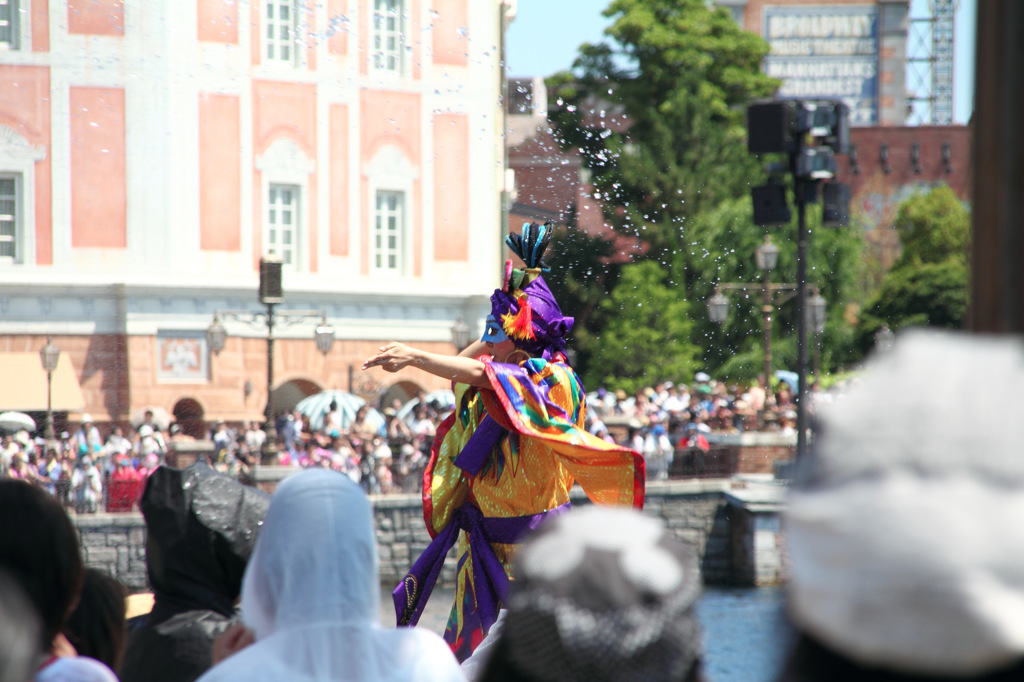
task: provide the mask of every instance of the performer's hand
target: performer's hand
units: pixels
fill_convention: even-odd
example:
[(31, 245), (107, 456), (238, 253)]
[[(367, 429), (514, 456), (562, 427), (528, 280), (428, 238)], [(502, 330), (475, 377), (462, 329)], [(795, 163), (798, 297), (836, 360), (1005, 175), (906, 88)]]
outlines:
[(398, 342), (390, 342), (378, 349), (378, 353), (364, 362), (362, 366), (363, 370), (373, 367), (380, 367), (389, 372), (396, 372), (410, 366), (448, 380), (483, 388), (491, 388), (485, 372), (484, 362), (468, 357), (443, 355), (414, 348)]
[(378, 366), (389, 372), (396, 372), (411, 364), (416, 358), (416, 350), (404, 344), (397, 342), (391, 342), (380, 347), (376, 355), (366, 360), (361, 368), (365, 370), (371, 367)]
[(237, 623), (226, 630), (214, 640), (213, 653), (213, 664), (215, 665), (255, 642), (255, 638), (253, 632), (240, 623)]

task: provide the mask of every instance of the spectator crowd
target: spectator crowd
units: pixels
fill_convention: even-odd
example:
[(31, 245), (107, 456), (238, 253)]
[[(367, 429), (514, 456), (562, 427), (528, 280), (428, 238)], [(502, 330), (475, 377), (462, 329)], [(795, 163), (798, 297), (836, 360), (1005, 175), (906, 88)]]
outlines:
[[(599, 388), (587, 397), (586, 427), (591, 433), (611, 442), (627, 445), (645, 456), (650, 480), (666, 479), (675, 453), (679, 451), (709, 452), (708, 435), (762, 431), (795, 434), (796, 408), (793, 389), (784, 381), (767, 391), (762, 377), (745, 385), (715, 380), (700, 371), (689, 384), (664, 381), (631, 394)], [(76, 429), (49, 443), (24, 431), (6, 434), (0, 441), (0, 476), (22, 479), (41, 486), (74, 512), (125, 511), (135, 507), (147, 476), (162, 464), (174, 443), (194, 440), (174, 424), (163, 430), (149, 412), (138, 426), (112, 425), (104, 435), (86, 413)], [(369, 406), (360, 407), (353, 418), (346, 420), (335, 402), (312, 429), (310, 418), (295, 409), (277, 418), (277, 464), (299, 468), (328, 468), (345, 474), (369, 494), (418, 493), (437, 427), (455, 406), (436, 399), (428, 401), (420, 393), (405, 410), (399, 399), (378, 411), (378, 419), (372, 419)], [(208, 438), (213, 444), (212, 466), (234, 477), (247, 474), (259, 461), (268, 434), (255, 421), (234, 425), (218, 420), (210, 424)], [(832, 397), (811, 385), (810, 409)]]

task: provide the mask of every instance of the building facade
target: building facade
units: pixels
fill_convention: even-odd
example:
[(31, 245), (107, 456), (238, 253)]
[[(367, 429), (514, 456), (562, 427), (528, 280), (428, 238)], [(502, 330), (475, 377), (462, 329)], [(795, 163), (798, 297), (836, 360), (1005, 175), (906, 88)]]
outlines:
[(907, 43), (909, 23), (909, 0), (719, 0), (718, 4), (728, 6), (744, 29), (762, 36), (769, 44), (770, 51), (764, 62), (764, 72), (782, 81), (779, 97), (807, 99), (840, 99), (849, 106), (851, 126), (900, 126), (905, 124), (909, 110), (906, 85)]
[[(495, 0), (0, 0), (0, 354), (37, 351), (51, 336), (80, 383), (81, 397), (53, 404), (73, 421), (86, 411), (98, 422), (122, 422), (144, 407), (160, 408), (182, 419), (261, 419), (267, 400), (267, 329), (257, 297), (260, 258), (272, 252), (283, 261), (284, 302), (277, 309), (311, 311), (275, 326), (274, 403), (280, 410), (321, 389), (346, 389), (373, 399), (388, 391), (397, 398), (445, 384), (422, 373), (361, 373), (359, 367), (381, 342), (394, 339), (452, 353), (451, 327), (461, 317), (477, 333), (498, 278), (501, 257), (503, 156), (500, 59), (504, 3)], [(218, 311), (237, 311), (221, 317), (230, 337), (218, 356), (211, 353), (204, 333)], [(45, 410), (19, 397), (18, 385), (4, 385), (0, 397), (5, 409)], [(335, 329), (336, 342), (326, 355), (317, 350), (312, 332), (324, 319)]]

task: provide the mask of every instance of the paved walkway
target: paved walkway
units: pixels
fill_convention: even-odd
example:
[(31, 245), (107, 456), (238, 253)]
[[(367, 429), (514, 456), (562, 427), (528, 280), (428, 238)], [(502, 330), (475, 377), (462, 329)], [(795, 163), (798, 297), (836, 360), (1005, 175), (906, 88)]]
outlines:
[[(425, 608), (418, 625), (435, 632), (442, 636), (454, 601), (454, 588), (440, 588), (435, 588)], [(396, 621), (393, 603), (390, 592), (391, 587), (384, 585), (382, 589), (381, 604), (381, 624), (385, 627), (393, 627)]]

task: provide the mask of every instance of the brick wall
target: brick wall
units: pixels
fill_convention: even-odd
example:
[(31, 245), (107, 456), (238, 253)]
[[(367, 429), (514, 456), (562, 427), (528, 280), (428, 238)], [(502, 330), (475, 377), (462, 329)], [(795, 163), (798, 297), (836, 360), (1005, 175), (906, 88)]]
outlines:
[(774, 474), (778, 463), (794, 460), (795, 456), (796, 435), (765, 432), (751, 432), (740, 434), (709, 434), (708, 439), (713, 448), (727, 448), (732, 454), (733, 460), (736, 464), (735, 473), (742, 474)]

